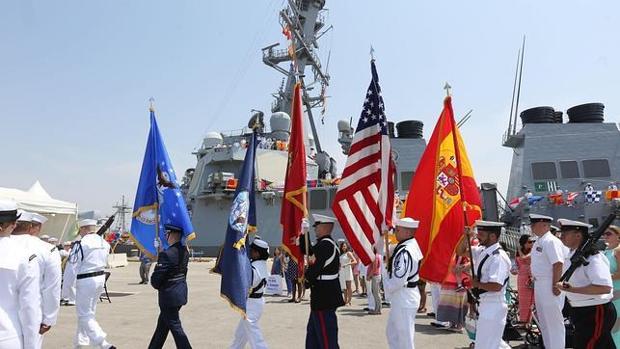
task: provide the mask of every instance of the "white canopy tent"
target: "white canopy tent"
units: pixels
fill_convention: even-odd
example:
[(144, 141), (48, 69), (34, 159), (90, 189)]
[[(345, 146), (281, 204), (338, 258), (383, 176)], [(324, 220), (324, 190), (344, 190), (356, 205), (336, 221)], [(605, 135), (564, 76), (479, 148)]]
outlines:
[(78, 209), (76, 203), (74, 203), (53, 199), (42, 186), (38, 180), (27, 191), (11, 188), (6, 188), (0, 187), (0, 198), (11, 199), (15, 201), (20, 209), (41, 214), (47, 217), (48, 221), (43, 225), (41, 234), (46, 234), (57, 238), (61, 241), (73, 238), (75, 234)]

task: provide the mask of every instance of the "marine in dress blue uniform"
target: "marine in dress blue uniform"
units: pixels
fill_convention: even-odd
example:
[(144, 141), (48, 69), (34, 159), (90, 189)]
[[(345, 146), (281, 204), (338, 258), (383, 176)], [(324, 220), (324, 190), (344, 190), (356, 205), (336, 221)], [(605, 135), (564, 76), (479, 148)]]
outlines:
[(338, 329), (336, 313), (337, 308), (344, 305), (339, 278), (340, 265), (339, 260), (339, 252), (336, 244), (331, 235), (336, 218), (315, 214), (313, 216), (317, 240), (316, 244), (312, 248), (312, 253), (314, 260), (308, 268), (305, 274), (306, 288), (310, 288), (311, 292), (310, 300), (311, 310), (307, 326), (306, 343), (306, 348), (317, 349), (330, 349), (339, 348), (338, 341)]
[(156, 329), (152, 337), (148, 349), (161, 349), (165, 342), (169, 332), (172, 333), (177, 348), (184, 349), (188, 349), (192, 348), (188, 338), (184, 331), (180, 320), (179, 313), (182, 306), (187, 304), (188, 289), (186, 279), (189, 256), (188, 250), (181, 242), (182, 228), (170, 225), (165, 226), (169, 248), (160, 252), (158, 257), (158, 261), (151, 277), (151, 285), (159, 291), (159, 299), (160, 314), (158, 320)]

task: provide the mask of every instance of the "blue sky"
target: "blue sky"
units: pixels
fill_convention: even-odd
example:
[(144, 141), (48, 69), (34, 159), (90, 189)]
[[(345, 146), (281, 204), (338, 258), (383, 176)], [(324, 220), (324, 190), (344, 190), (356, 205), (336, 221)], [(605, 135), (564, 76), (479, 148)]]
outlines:
[[(97, 209), (107, 213), (122, 194), (134, 197), (148, 129), (148, 98), (155, 97), (158, 121), (177, 173), (195, 165), (192, 153), (207, 131), (232, 130), (246, 125), (252, 108), (268, 111), (282, 75), (262, 64), (260, 48), (276, 42), (285, 43), (276, 17), (284, 0), (223, 1), (53, 1), (9, 0), (0, 2), (0, 118), (2, 126), (3, 169), (0, 174), (0, 186), (27, 189), (37, 178), (55, 198), (77, 202), (81, 209)], [(523, 33), (528, 38), (520, 109), (548, 104), (561, 111), (579, 103), (599, 101), (606, 104), (606, 120), (618, 122), (620, 74), (620, 4), (615, 1), (392, 1), (342, 0), (327, 2), (328, 21), (335, 29), (321, 40), (320, 54), (324, 61), (331, 50), (328, 115), (318, 129), (324, 147), (339, 158), (340, 168), (345, 164), (336, 140), (338, 119), (358, 118), (369, 78), (369, 46), (374, 45), (388, 119), (395, 121), (410, 119), (423, 120), (427, 138), (441, 109), (445, 80), (453, 86), (454, 106), (457, 117), (474, 108), (473, 117), (462, 129), (478, 181), (498, 182), (503, 191), (507, 183), (512, 152), (500, 145), (509, 112), (516, 55)]]

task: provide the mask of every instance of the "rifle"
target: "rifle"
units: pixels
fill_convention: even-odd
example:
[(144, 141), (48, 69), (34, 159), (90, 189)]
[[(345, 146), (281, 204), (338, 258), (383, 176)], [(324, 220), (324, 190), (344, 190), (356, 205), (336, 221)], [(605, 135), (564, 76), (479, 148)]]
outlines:
[(111, 215), (107, 220), (99, 229), (96, 233), (97, 235), (101, 236), (110, 228), (113, 223), (115, 219), (115, 215)]
[(577, 268), (583, 265), (589, 265), (587, 258), (605, 249), (605, 244), (599, 240), (603, 234), (616, 218), (616, 214), (612, 212), (596, 230), (577, 250), (570, 259), (571, 265), (561, 277), (560, 282), (568, 281)]

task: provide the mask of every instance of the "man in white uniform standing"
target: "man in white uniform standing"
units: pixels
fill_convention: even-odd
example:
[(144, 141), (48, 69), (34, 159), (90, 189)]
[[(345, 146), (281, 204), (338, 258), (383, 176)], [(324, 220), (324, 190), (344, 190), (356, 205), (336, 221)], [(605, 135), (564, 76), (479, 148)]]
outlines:
[(558, 238), (550, 232), (552, 218), (544, 215), (530, 214), (531, 230), (538, 238), (533, 245), (531, 255), (531, 271), (534, 278), (534, 289), (536, 309), (544, 344), (546, 349), (565, 349), (565, 332), (564, 319), (562, 312), (564, 298), (557, 284), (561, 277), (566, 248)]
[(39, 278), (42, 312), (42, 316), (38, 338), (39, 343), (38, 348), (42, 348), (43, 335), (55, 325), (57, 320), (60, 303), (61, 271), (61, 263), (59, 253), (57, 247), (37, 238), (42, 226), (47, 220), (44, 216), (34, 213), (22, 211), (17, 223), (16, 229), (12, 233), (14, 238), (30, 253), (37, 257), (32, 261), (37, 263), (39, 267)]
[(18, 218), (17, 207), (14, 202), (0, 199), (0, 314), (4, 314), (0, 318), (0, 349), (33, 349), (39, 347), (38, 338), (41, 322), (41, 303), (38, 276), (38, 264), (32, 260), (37, 257), (26, 250), (11, 234), (15, 227)]
[(77, 348), (88, 345), (104, 349), (117, 348), (106, 341), (106, 334), (95, 320), (96, 305), (101, 294), (105, 283), (104, 268), (106, 267), (110, 246), (103, 238), (95, 233), (96, 221), (91, 219), (86, 219), (79, 222), (79, 234), (83, 237), (74, 247), (70, 256), (64, 274), (70, 273), (64, 281), (71, 281), (76, 278), (76, 308), (78, 320), (76, 335), (74, 339), (74, 346)]
[(399, 242), (388, 262), (387, 269), (383, 271), (383, 283), (386, 296), (391, 302), (386, 332), (388, 342), (390, 349), (415, 349), (414, 339), (415, 329), (415, 319), (420, 300), (420, 294), (418, 289), (419, 275), (419, 266), (422, 258), (422, 254), (414, 237), (414, 233), (420, 223), (408, 217), (395, 221), (395, 237)]
[[(510, 349), (509, 345), (502, 340), (502, 336), (506, 322), (507, 310), (505, 295), (506, 286), (509, 280), (511, 262), (505, 251), (500, 247), (499, 240), (503, 223), (477, 220), (476, 225), (480, 245), (471, 247), (474, 261), (475, 278), (472, 278), (472, 292), (479, 298), (478, 315), (476, 330), (475, 349)], [(461, 255), (464, 249), (460, 248)]]

